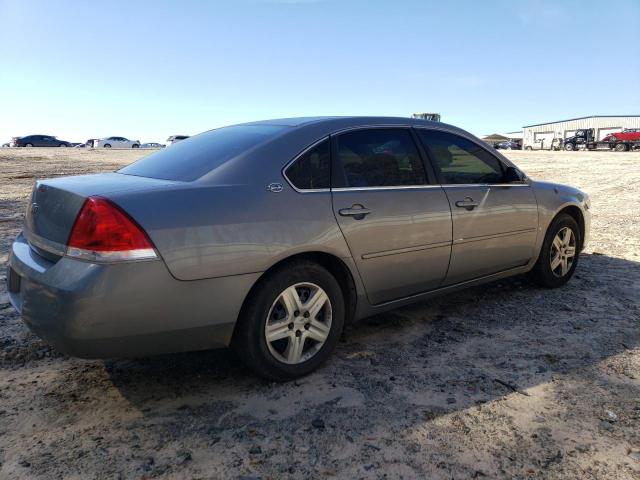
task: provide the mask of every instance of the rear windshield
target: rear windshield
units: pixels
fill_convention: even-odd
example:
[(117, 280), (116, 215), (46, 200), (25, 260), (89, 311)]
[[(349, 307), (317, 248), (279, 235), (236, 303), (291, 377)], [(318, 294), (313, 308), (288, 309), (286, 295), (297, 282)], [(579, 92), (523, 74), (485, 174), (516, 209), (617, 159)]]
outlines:
[(179, 142), (152, 154), (120, 170), (119, 173), (154, 178), (181, 181), (193, 181), (218, 167), (227, 161), (275, 136), (287, 127), (276, 125), (238, 125), (212, 130)]

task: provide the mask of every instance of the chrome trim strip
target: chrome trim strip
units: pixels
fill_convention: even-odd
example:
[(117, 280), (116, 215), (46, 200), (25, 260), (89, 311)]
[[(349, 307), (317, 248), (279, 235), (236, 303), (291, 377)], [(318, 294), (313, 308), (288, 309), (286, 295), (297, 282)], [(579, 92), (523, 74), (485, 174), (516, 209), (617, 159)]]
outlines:
[(30, 246), (33, 246), (37, 248), (52, 254), (60, 256), (64, 256), (66, 252), (66, 245), (44, 238), (27, 229), (24, 230), (26, 239)]
[(443, 247), (451, 246), (450, 240), (445, 242), (440, 242), (410, 247), (367, 254), (361, 256), (362, 259), (369, 259), (399, 254), (408, 253), (425, 250)]
[(492, 239), (505, 237), (519, 235), (529, 233), (537, 232), (537, 228), (530, 228), (514, 231), (480, 236), (457, 239), (454, 239), (453, 245), (457, 245), (474, 242)]
[(134, 261), (153, 260), (159, 258), (153, 248), (138, 249), (123, 251), (94, 251), (73, 247), (69, 247), (66, 252), (66, 256), (76, 259), (93, 263), (104, 263), (119, 262)]
[(302, 156), (315, 147), (321, 143), (330, 139), (330, 135), (328, 135), (313, 143), (307, 147), (299, 153), (290, 161), (282, 168), (281, 173), (286, 181), (296, 192), (301, 193), (310, 193), (329, 192), (332, 190), (329, 188), (313, 189), (298, 189), (291, 181), (286, 174), (286, 170)]

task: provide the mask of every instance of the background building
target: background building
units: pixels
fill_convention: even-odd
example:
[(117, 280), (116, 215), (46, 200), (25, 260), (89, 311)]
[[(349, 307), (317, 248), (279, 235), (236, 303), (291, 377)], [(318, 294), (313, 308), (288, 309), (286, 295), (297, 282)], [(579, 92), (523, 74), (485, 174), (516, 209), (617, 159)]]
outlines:
[(640, 115), (633, 115), (621, 116), (590, 116), (539, 124), (531, 125), (523, 127), (523, 148), (531, 147), (537, 149), (550, 149), (553, 140), (558, 138), (563, 140), (574, 135), (575, 131), (580, 129), (593, 128), (597, 140), (600, 140), (610, 133), (619, 132), (626, 128), (640, 128)]
[(523, 136), (523, 131), (517, 131), (515, 132), (495, 133), (482, 137), (482, 140), (491, 145), (498, 142), (505, 141), (510, 141), (522, 144)]

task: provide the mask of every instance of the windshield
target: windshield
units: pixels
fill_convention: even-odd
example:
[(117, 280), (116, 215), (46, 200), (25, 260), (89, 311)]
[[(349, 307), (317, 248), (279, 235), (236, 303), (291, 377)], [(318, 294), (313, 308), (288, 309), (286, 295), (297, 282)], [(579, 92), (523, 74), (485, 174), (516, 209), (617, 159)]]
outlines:
[(170, 147), (152, 154), (118, 171), (123, 174), (179, 181), (194, 181), (231, 159), (274, 137), (287, 127), (276, 125), (238, 125), (212, 130), (176, 143)]

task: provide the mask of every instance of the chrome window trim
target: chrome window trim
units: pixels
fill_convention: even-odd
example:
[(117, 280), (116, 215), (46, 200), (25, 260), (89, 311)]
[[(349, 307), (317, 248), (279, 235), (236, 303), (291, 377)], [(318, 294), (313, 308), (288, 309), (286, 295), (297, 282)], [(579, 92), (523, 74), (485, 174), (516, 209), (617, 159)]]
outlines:
[(330, 189), (336, 192), (361, 191), (382, 190), (411, 190), (434, 189), (434, 188), (439, 189), (443, 187), (437, 183), (437, 185), (429, 184), (425, 184), (423, 185), (397, 186), (383, 186), (361, 187), (340, 187)]
[(450, 187), (458, 187), (463, 188), (480, 187), (478, 186), (487, 187), (530, 187), (530, 184), (526, 183), (506, 183), (498, 184), (476, 183), (469, 184), (443, 184), (440, 186), (449, 188)]
[[(332, 188), (308, 189), (300, 189), (296, 187), (286, 174), (286, 170), (301, 157), (314, 148), (318, 145), (325, 141), (330, 141), (330, 135), (328, 135), (316, 141), (307, 147), (299, 153), (290, 161), (282, 168), (281, 173), (284, 178), (291, 188), (295, 190), (298, 193), (323, 193), (330, 192)], [(331, 177), (330, 182), (331, 184)]]

